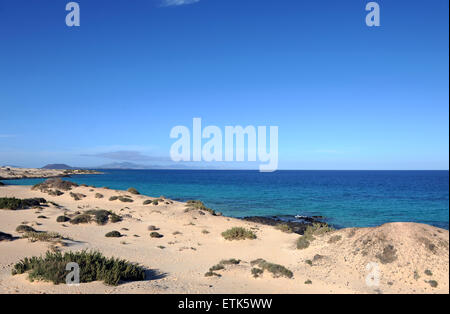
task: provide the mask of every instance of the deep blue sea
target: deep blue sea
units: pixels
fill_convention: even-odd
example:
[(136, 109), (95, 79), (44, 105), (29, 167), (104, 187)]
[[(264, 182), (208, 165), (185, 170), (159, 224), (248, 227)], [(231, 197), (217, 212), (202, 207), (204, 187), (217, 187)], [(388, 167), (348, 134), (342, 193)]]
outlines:
[[(425, 223), (449, 229), (449, 171), (279, 171), (272, 173), (261, 173), (257, 171), (181, 170), (100, 170), (105, 173), (101, 175), (85, 175), (68, 178), (72, 181), (100, 187), (106, 186), (115, 189), (137, 188), (143, 194), (158, 197), (162, 195), (177, 200), (200, 199), (208, 206), (226, 215), (235, 217), (254, 216), (270, 216), (291, 217), (295, 215), (311, 216), (316, 215), (325, 216), (327, 222), (337, 227), (357, 227), (376, 226), (387, 222), (404, 221)], [(30, 185), (42, 181), (37, 179), (7, 181), (10, 184)]]

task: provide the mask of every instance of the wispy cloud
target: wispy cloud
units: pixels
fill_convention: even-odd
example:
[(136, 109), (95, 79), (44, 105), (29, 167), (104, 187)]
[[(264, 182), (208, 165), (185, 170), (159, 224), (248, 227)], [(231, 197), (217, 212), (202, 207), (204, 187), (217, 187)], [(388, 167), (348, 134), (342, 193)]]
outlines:
[(170, 159), (165, 157), (145, 155), (138, 151), (121, 150), (121, 151), (106, 152), (102, 153), (88, 154), (84, 154), (81, 156), (89, 157), (93, 157), (110, 159), (112, 160), (140, 162), (149, 161), (167, 161)]
[(177, 6), (191, 4), (199, 2), (201, 0), (163, 0), (163, 6)]

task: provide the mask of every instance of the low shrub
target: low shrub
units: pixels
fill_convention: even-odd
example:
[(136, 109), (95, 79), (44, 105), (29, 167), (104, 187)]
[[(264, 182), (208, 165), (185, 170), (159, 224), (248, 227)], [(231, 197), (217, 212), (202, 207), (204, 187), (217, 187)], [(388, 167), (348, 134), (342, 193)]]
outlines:
[(18, 198), (12, 197), (14, 198), (2, 197), (4, 198), (0, 198), (0, 209), (7, 209), (12, 210), (25, 209), (30, 208), (35, 206), (39, 206), (43, 203), (46, 203), (46, 200), (42, 198), (16, 199)]
[(105, 237), (120, 237), (123, 235), (118, 231), (111, 231), (107, 233), (106, 232)]
[(151, 238), (162, 238), (163, 236), (163, 235), (157, 232), (151, 232), (150, 235)]
[(82, 200), (81, 199), (86, 197), (87, 196), (81, 193), (76, 193), (70, 192), (70, 196), (76, 201)]
[(40, 215), (36, 217), (39, 219), (47, 219), (47, 217), (43, 215)]
[(185, 212), (188, 212), (192, 210), (199, 210), (208, 212), (213, 215), (217, 215), (215, 211), (212, 209), (205, 206), (204, 203), (198, 200), (190, 200), (186, 202), (186, 207)]
[(279, 224), (275, 226), (275, 229), (279, 230), (285, 233), (293, 233), (293, 229), (287, 224)]
[(272, 274), (274, 278), (283, 277), (292, 278), (293, 276), (293, 272), (281, 265), (270, 263), (266, 261), (263, 259), (256, 259), (258, 260), (251, 261), (251, 266), (257, 266), (264, 271), (269, 271), (267, 272), (273, 273)]
[(256, 278), (262, 275), (264, 271), (262, 269), (258, 268), (252, 268), (251, 270), (251, 274), (252, 274), (254, 278)]
[(213, 276), (219, 277), (223, 276), (219, 274), (212, 271), (209, 271), (203, 276), (207, 277), (211, 277)]
[(27, 238), (31, 242), (38, 242), (36, 241), (45, 242), (58, 242), (62, 243), (62, 240), (68, 239), (64, 237), (58, 233), (54, 232), (42, 232), (30, 231), (32, 232), (27, 232), (22, 235), (22, 238)]
[(304, 232), (304, 233), (297, 241), (297, 249), (305, 249), (309, 247), (311, 242), (315, 240), (315, 236), (320, 236), (326, 234), (326, 233), (334, 231), (334, 229), (326, 224), (324, 223), (315, 223), (312, 225), (308, 226)]
[(60, 196), (64, 194), (64, 193), (59, 190), (58, 190), (54, 189), (56, 190), (50, 190), (46, 192), (51, 196)]
[(152, 204), (152, 200), (145, 200), (143, 203), (143, 205), (147, 205)]
[(428, 269), (424, 271), (424, 274), (428, 276), (432, 276), (433, 274), (431, 270)]
[(252, 239), (256, 239), (257, 237), (252, 231), (241, 227), (234, 227), (230, 229), (223, 232), (222, 235), (226, 240), (239, 240)]
[(70, 222), (72, 224), (78, 224), (89, 223), (91, 220), (91, 215), (85, 214), (80, 214), (71, 219)]
[(145, 280), (145, 269), (137, 265), (124, 260), (113, 258), (107, 258), (97, 251), (64, 252), (64, 256), (61, 252), (52, 252), (48, 251), (44, 257), (37, 257), (25, 258), (15, 264), (12, 273), (13, 275), (27, 273), (30, 281), (41, 280), (52, 282), (55, 284), (61, 284), (66, 282), (66, 277), (71, 270), (66, 270), (67, 263), (77, 263), (82, 271), (80, 273), (80, 283), (86, 283), (96, 281), (102, 281), (106, 284), (111, 285), (118, 285), (120, 281), (138, 281)]
[(219, 264), (224, 265), (236, 265), (240, 264), (241, 260), (236, 259), (232, 258), (231, 259), (225, 260), (221, 260)]
[(151, 225), (146, 228), (150, 231), (155, 231), (160, 229), (156, 227), (157, 226)]
[(220, 270), (225, 269), (225, 266), (221, 264), (218, 264), (213, 266), (208, 270), (211, 271), (216, 271)]
[(127, 191), (132, 194), (138, 195), (140, 194), (138, 190), (132, 187), (130, 187)]
[(36, 232), (36, 230), (30, 226), (26, 225), (22, 225), (24, 224), (20, 225), (16, 228), (16, 232), (21, 233), (32, 232)]
[(300, 237), (297, 241), (297, 249), (305, 249), (309, 247), (310, 243), (308, 239), (305, 237), (304, 236)]
[(133, 199), (132, 199), (128, 197), (123, 196), (119, 196), (119, 197), (118, 199), (122, 202), (134, 202)]
[(431, 280), (427, 282), (429, 283), (431, 287), (436, 288), (438, 286), (438, 282), (434, 280)]
[(308, 279), (308, 280), (305, 281), (304, 284), (310, 284), (308, 285), (312, 284), (312, 281)]
[(111, 196), (109, 199), (109, 201), (113, 201), (118, 200), (119, 197), (117, 196)]
[(95, 198), (100, 199), (104, 197), (104, 195), (100, 193), (96, 193), (95, 196)]
[(56, 219), (57, 222), (61, 223), (65, 222), (70, 221), (70, 218), (66, 216), (58, 216)]

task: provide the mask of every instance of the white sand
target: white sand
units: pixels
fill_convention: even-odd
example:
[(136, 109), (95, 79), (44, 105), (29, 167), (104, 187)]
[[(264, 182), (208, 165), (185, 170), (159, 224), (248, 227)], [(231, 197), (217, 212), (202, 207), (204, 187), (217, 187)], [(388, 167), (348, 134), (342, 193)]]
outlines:
[[(225, 217), (212, 216), (209, 212), (202, 216), (198, 211), (184, 212), (186, 205), (177, 201), (172, 204), (142, 205), (143, 201), (151, 198), (122, 191), (85, 187), (74, 188), (71, 192), (86, 194), (86, 198), (75, 202), (68, 192), (61, 196), (51, 196), (24, 186), (0, 186), (0, 197), (15, 197), (20, 198), (41, 197), (60, 204), (63, 210), (54, 206), (46, 207), (38, 214), (35, 209), (19, 210), (0, 210), (0, 231), (19, 236), (14, 229), (24, 221), (38, 230), (58, 232), (77, 241), (61, 250), (99, 249), (104, 255), (118, 257), (139, 263), (155, 272), (154, 276), (145, 281), (126, 283), (113, 288), (98, 282), (73, 287), (40, 282), (29, 283), (26, 275), (11, 276), (12, 265), (21, 258), (43, 254), (50, 244), (39, 242), (32, 243), (25, 239), (0, 242), (0, 293), (328, 293), (449, 293), (449, 231), (426, 225), (411, 223), (393, 223), (374, 228), (344, 229), (316, 238), (306, 250), (295, 249), (298, 235), (284, 233), (272, 227)], [(62, 224), (56, 222), (56, 216), (96, 208), (111, 210), (125, 217), (123, 221), (100, 226), (94, 223), (83, 225)], [(280, 264), (293, 271), (294, 278), (273, 278), (270, 273), (265, 272), (262, 278), (253, 279), (249, 261), (262, 257), (269, 262)], [(222, 232), (234, 226), (253, 228), (258, 237), (254, 240), (227, 241), (221, 236)], [(242, 259), (241, 265), (229, 266), (220, 271), (221, 278), (203, 276), (208, 269), (223, 259)], [(379, 287), (367, 286), (366, 279), (369, 273), (365, 266), (370, 262), (378, 262), (381, 278)], [(383, 251), (389, 244), (394, 246), (395, 260), (385, 264), (380, 261)], [(135, 200), (132, 204), (108, 200), (113, 195), (129, 195)], [(164, 236), (160, 239), (149, 238), (148, 225), (155, 225)], [(126, 236), (119, 238), (105, 238), (105, 233), (116, 229)], [(313, 259), (316, 254), (322, 255), (310, 266), (304, 261)], [(342, 237), (335, 243), (327, 243), (332, 236)], [(432, 289), (428, 280), (438, 281), (438, 287)], [(102, 199), (95, 198), (96, 192), (105, 195)], [(427, 269), (432, 272), (432, 277), (423, 273)], [(45, 215), (49, 219), (38, 219), (37, 215)], [(305, 280), (311, 280), (313, 284), (305, 284)], [(182, 232), (178, 235), (173, 235), (174, 231)], [(120, 230), (127, 227), (128, 231)], [(210, 233), (204, 234), (203, 229)]]

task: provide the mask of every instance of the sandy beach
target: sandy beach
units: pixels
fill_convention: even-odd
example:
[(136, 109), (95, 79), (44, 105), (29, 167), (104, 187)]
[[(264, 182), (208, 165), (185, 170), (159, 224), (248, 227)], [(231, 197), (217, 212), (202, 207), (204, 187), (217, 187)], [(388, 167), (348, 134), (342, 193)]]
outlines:
[[(298, 249), (296, 243), (301, 236), (294, 233), (286, 233), (273, 227), (222, 216), (216, 216), (207, 211), (197, 210), (186, 210), (186, 203), (134, 194), (129, 192), (83, 186), (75, 186), (58, 196), (27, 186), (0, 186), (0, 197), (33, 198), (45, 198), (49, 204), (34, 209), (0, 210), (0, 231), (17, 237), (10, 241), (0, 241), (0, 293), (284, 293), (449, 293), (449, 231), (418, 223), (390, 223), (374, 228), (361, 228), (343, 229), (315, 236), (308, 248)], [(63, 246), (53, 245), (53, 249), (64, 251), (78, 251), (84, 249), (97, 249), (106, 256), (120, 257), (139, 264), (148, 269), (146, 281), (125, 282), (117, 286), (108, 286), (101, 282), (83, 283), (78, 286), (56, 285), (46, 282), (30, 282), (25, 274), (12, 276), (12, 266), (22, 258), (43, 255), (53, 244), (46, 242), (32, 242), (21, 237), (15, 228), (22, 223), (40, 231), (56, 232), (71, 239)], [(65, 214), (72, 217), (91, 209), (106, 209), (122, 217), (122, 221), (98, 226), (95, 222), (84, 224), (58, 223), (57, 217)], [(260, 258), (285, 267), (294, 273), (292, 278), (276, 277), (267, 271), (257, 278), (252, 277), (252, 261)], [(255, 233), (256, 239), (230, 241), (223, 238), (222, 232), (233, 227), (243, 227)], [(215, 272), (221, 276), (204, 277), (208, 270), (222, 260), (232, 258), (240, 260), (238, 265), (229, 265)], [(368, 263), (375, 263), (380, 275), (379, 285), (366, 284), (372, 270)], [(119, 238), (107, 238), (104, 234), (116, 230), (123, 235)], [(151, 229), (155, 229), (163, 238), (150, 238)], [(114, 198), (121, 196), (133, 201), (124, 202)]]

